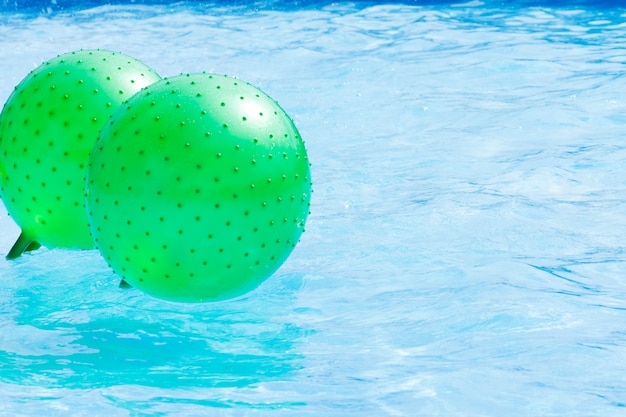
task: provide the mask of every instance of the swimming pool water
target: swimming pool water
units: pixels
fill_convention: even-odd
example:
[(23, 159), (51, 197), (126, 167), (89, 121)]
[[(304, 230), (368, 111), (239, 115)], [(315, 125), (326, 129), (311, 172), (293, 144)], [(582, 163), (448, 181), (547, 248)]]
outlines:
[[(3, 2), (0, 17), (0, 101), (5, 102), (13, 88), (33, 68), (55, 55), (83, 47), (117, 50), (142, 60), (163, 76), (203, 70), (234, 75), (265, 90), (293, 117), (307, 144), (315, 189), (306, 234), (284, 266), (257, 290), (239, 299), (214, 304), (190, 305), (161, 302), (132, 289), (123, 290), (98, 253), (42, 249), (12, 262), (0, 260), (0, 416), (510, 416), (623, 416), (626, 412), (626, 295), (624, 236), (626, 229), (626, 76), (626, 9), (592, 2), (411, 2), (403, 4), (349, 3), (133, 3), (104, 5), (56, 2)], [(0, 219), (0, 252), (5, 255), (20, 232), (2, 208)]]

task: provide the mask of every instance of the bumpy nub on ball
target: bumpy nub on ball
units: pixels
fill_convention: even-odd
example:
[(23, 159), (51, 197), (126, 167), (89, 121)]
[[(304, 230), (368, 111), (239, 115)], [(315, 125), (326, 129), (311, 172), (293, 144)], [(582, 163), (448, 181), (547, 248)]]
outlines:
[(89, 163), (86, 192), (89, 223), (98, 248), (113, 270), (132, 286), (158, 298), (187, 302), (217, 301), (241, 295), (256, 287), (282, 264), (298, 242), (308, 214), (311, 191), (310, 167), (304, 144), (293, 122), (275, 101), (250, 84), (225, 76), (204, 73), (178, 76), (156, 82), (134, 96), (116, 112), (101, 133)]
[(161, 79), (154, 71), (139, 61), (123, 54), (102, 50), (81, 50), (58, 56), (35, 69), (16, 87), (6, 103), (0, 116), (0, 195), (9, 213), (23, 231), (6, 258), (16, 258), (26, 250), (36, 249), (41, 244), (50, 247), (85, 249), (94, 248), (94, 243), (89, 230), (84, 200), (84, 186), (88, 159), (99, 132), (119, 105), (144, 87)]

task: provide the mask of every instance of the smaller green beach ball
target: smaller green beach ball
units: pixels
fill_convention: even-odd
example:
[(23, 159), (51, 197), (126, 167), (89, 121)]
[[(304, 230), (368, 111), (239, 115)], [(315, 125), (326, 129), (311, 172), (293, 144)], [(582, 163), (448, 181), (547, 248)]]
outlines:
[(9, 97), (0, 115), (0, 195), (10, 215), (23, 231), (7, 258), (14, 258), (20, 255), (23, 251), (41, 244), (45, 246), (78, 249), (89, 249), (95, 246), (90, 234), (84, 200), (84, 186), (88, 160), (99, 132), (122, 102), (146, 86), (161, 79), (154, 71), (139, 61), (124, 54), (101, 50), (81, 50), (58, 56), (42, 64), (24, 78)]
[(274, 100), (250, 84), (227, 76), (202, 73), (166, 78), (148, 87), (134, 96), (116, 112), (101, 133), (89, 163), (86, 187), (87, 208), (92, 233), (98, 248), (113, 270), (131, 285), (157, 298), (182, 302), (199, 302), (223, 300), (241, 295), (255, 288), (279, 268), (295, 247), (303, 231), (308, 214), (311, 191), (310, 167), (305, 146), (292, 120)]

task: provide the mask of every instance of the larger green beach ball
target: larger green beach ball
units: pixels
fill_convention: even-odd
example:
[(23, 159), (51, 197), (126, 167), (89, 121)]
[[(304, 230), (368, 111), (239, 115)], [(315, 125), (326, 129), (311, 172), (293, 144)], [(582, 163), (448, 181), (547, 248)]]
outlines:
[(9, 213), (22, 230), (22, 234), (8, 257), (16, 257), (35, 241), (49, 247), (84, 249), (94, 248), (94, 243), (89, 230), (84, 201), (84, 183), (90, 153), (101, 129), (120, 104), (142, 88), (160, 79), (154, 71), (139, 61), (123, 54), (102, 50), (82, 50), (61, 55), (44, 63), (25, 77), (9, 97), (0, 116), (0, 195)]
[(311, 191), (310, 167), (304, 144), (292, 120), (274, 100), (250, 84), (230, 77), (211, 74), (193, 74), (177, 76), (157, 82), (134, 96), (117, 112), (101, 133), (90, 160), (87, 178), (87, 206), (91, 228), (97, 247), (113, 269), (131, 285), (155, 297), (180, 302), (216, 301), (235, 297), (252, 290), (273, 273), (287, 258), (299, 240), (308, 214)]

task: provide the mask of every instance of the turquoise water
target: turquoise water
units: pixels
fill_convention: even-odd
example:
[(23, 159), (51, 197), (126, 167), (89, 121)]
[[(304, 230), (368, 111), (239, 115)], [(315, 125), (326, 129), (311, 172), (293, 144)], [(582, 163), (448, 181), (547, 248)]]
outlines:
[[(0, 17), (0, 101), (5, 102), (13, 88), (33, 67), (58, 54), (80, 48), (108, 48), (139, 58), (164, 76), (204, 70), (234, 75), (263, 89), (280, 103), (294, 119), (308, 147), (315, 190), (306, 234), (284, 266), (257, 290), (237, 300), (203, 305), (164, 303), (132, 289), (123, 290), (98, 253), (42, 249), (14, 261), (0, 261), (0, 416), (621, 416), (626, 414), (626, 198), (626, 77), (626, 9), (604, 5), (494, 2), (385, 4), (364, 3), (199, 5), (195, 3), (62, 7), (61, 1), (25, 9), (5, 2)], [(2, 208), (0, 214), (0, 252), (6, 254), (20, 232)]]

